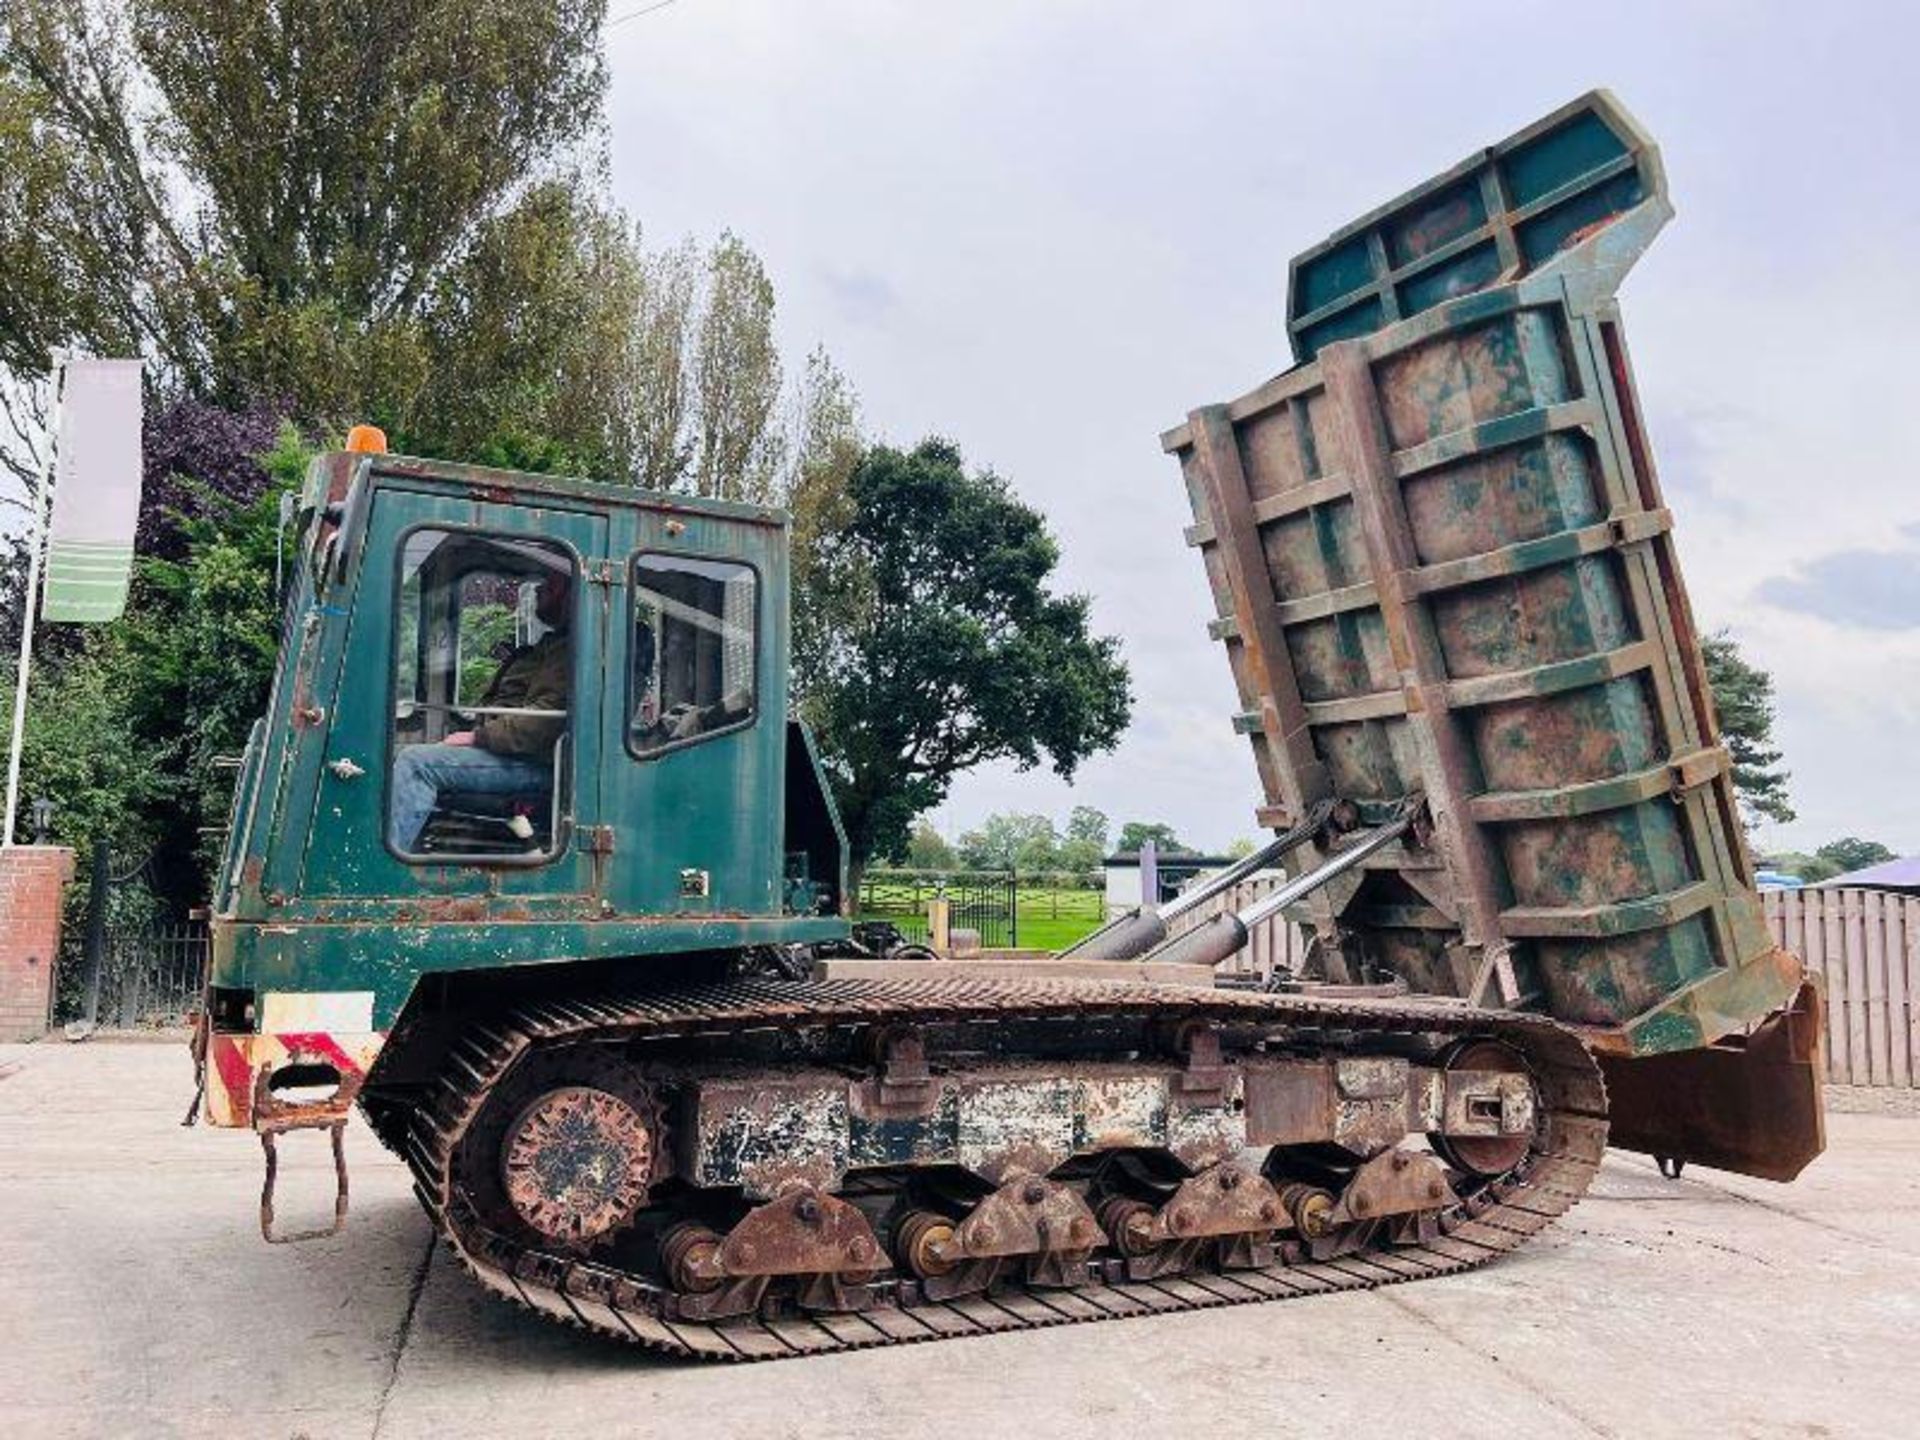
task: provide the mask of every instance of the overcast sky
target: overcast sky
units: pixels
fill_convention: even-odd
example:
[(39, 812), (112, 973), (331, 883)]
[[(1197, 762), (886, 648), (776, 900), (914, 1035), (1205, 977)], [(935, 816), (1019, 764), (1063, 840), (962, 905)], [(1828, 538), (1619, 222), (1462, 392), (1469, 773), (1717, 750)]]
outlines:
[[(1287, 258), (1342, 224), (1589, 88), (1610, 87), (1661, 142), (1678, 215), (1623, 288), (1626, 327), (1698, 620), (1729, 629), (1779, 683), (1779, 726), (1800, 821), (1762, 833), (1762, 845), (1809, 846), (1849, 832), (1920, 851), (1920, 481), (1908, 452), (1920, 405), (1915, 353), (1920, 347), (1920, 100), (1911, 62), (1920, 33), (1906, 6), (1857, 4), (1352, 5), (1112, 0), (682, 0), (609, 30), (616, 195), (658, 242), (732, 228), (761, 253), (778, 289), (781, 341), (792, 362), (823, 343), (857, 386), (871, 430), (898, 443), (942, 432), (1048, 514), (1061, 543), (1063, 585), (1092, 594), (1097, 624), (1124, 637), (1138, 701), (1131, 734), (1068, 788), (1049, 775), (988, 768), (962, 780), (938, 820), (950, 834), (1001, 808), (1064, 813), (1087, 802), (1120, 819), (1163, 819), (1203, 846), (1250, 834), (1257, 788), (1223, 656), (1203, 633), (1210, 612), (1175, 467), (1155, 438), (1195, 406), (1234, 397), (1288, 364), (1283, 307)], [(611, 0), (615, 18), (649, 0)]]

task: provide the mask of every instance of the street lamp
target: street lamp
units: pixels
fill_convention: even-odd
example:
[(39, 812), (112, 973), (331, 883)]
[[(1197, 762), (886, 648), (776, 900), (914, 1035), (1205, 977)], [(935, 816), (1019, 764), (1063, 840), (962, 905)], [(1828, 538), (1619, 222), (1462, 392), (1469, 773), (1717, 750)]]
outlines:
[(39, 846), (47, 843), (54, 807), (53, 802), (45, 797), (39, 797), (32, 802), (32, 815), (34, 831), (34, 843)]

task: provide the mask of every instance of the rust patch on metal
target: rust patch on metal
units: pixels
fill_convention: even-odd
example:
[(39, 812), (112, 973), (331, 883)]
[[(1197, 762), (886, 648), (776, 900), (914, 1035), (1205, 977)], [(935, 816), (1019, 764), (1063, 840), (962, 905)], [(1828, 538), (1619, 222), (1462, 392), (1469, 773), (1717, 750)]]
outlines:
[(957, 1228), (952, 1241), (943, 1248), (936, 1248), (936, 1258), (944, 1262), (1033, 1254), (1059, 1250), (1090, 1250), (1103, 1239), (1093, 1212), (1076, 1191), (1064, 1185), (1029, 1175), (1015, 1177), (977, 1204)]
[(854, 1272), (869, 1271), (885, 1263), (879, 1243), (861, 1211), (850, 1203), (809, 1187), (798, 1187), (753, 1210), (727, 1233), (714, 1259), (720, 1275), (729, 1277)]
[(963, 1165), (996, 1184), (1015, 1172), (1046, 1174), (1073, 1154), (1073, 1081), (1065, 1076), (1027, 1080), (982, 1079), (965, 1082), (960, 1088), (958, 1160)]
[(1518, 1164), (1531, 1146), (1536, 1119), (1536, 1100), (1532, 1082), (1517, 1054), (1494, 1041), (1472, 1041), (1449, 1052), (1444, 1068), (1443, 1111), (1434, 1144), (1447, 1161), (1468, 1173), (1488, 1176), (1501, 1174)]
[(1379, 1155), (1359, 1168), (1345, 1187), (1329, 1218), (1334, 1225), (1355, 1221), (1374, 1220), (1389, 1216), (1442, 1209), (1458, 1201), (1441, 1164), (1430, 1155), (1396, 1149)]
[[(251, 1096), (251, 1127), (263, 1133), (323, 1127), (348, 1118), (366, 1077), (362, 1071), (341, 1070), (332, 1051), (296, 1046), (289, 1049), (286, 1059), (258, 1066)], [(286, 1083), (305, 1072), (311, 1072), (315, 1084), (326, 1083), (324, 1076), (334, 1076), (337, 1083), (329, 1096), (310, 1100), (287, 1099), (274, 1092), (274, 1082)]]
[(849, 1163), (849, 1083), (819, 1075), (795, 1076), (790, 1072), (752, 1072), (700, 1084), (694, 1097), (692, 1134), (693, 1166), (690, 1178), (700, 1184), (741, 1184), (750, 1198), (766, 1198), (797, 1185), (828, 1190), (838, 1184)]
[(951, 1298), (985, 1291), (1014, 1262), (1022, 1263), (1027, 1283), (1042, 1287), (1072, 1287), (1084, 1279), (1087, 1258), (1107, 1239), (1086, 1200), (1073, 1188), (1032, 1175), (1016, 1175), (978, 1203), (947, 1237), (936, 1233), (917, 1236), (923, 1263), (930, 1268), (921, 1285), (930, 1298)]
[(1822, 1001), (1815, 985), (1804, 983), (1791, 1005), (1770, 1015), (1750, 1036), (1725, 1038), (1702, 1049), (1636, 1059), (1604, 1054), (1598, 1056), (1609, 1096), (1613, 1144), (1673, 1162), (1691, 1162), (1779, 1181), (1794, 1179), (1824, 1148)]
[(509, 1126), (502, 1157), (502, 1178), (507, 1198), (521, 1219), (546, 1238), (572, 1245), (588, 1244), (627, 1224), (646, 1201), (654, 1148), (652, 1133), (639, 1112), (616, 1095), (588, 1086), (564, 1086), (537, 1097)]
[(1224, 1162), (1186, 1180), (1167, 1203), (1156, 1212), (1145, 1233), (1152, 1242), (1170, 1242), (1241, 1234), (1270, 1232), (1291, 1224), (1278, 1192), (1266, 1179), (1238, 1162)]
[(1283, 1061), (1251, 1060), (1243, 1065), (1246, 1107), (1245, 1114), (1248, 1143), (1269, 1146), (1314, 1143), (1331, 1139), (1334, 1092), (1332, 1065), (1322, 1060)]
[(863, 1284), (886, 1258), (867, 1220), (855, 1206), (812, 1187), (797, 1186), (751, 1211), (723, 1237), (697, 1224), (678, 1225), (663, 1238), (661, 1255), (669, 1276), (678, 1292), (675, 1309), (681, 1318), (704, 1321), (749, 1314), (758, 1309), (773, 1279), (787, 1275), (802, 1278), (795, 1300), (803, 1309), (831, 1313), (855, 1312), (868, 1308), (872, 1299)]

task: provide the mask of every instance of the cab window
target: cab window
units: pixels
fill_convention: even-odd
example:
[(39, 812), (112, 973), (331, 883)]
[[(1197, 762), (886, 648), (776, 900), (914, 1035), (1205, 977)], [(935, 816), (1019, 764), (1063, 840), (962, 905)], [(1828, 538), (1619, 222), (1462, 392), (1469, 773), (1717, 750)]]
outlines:
[(538, 857), (555, 853), (563, 814), (573, 661), (571, 640), (577, 582), (575, 559), (566, 548), (531, 538), (423, 528), (410, 533), (402, 546), (396, 614), (394, 691), (387, 835), (390, 847), (404, 858), (424, 861), (477, 857)]
[(641, 555), (633, 563), (633, 628), (629, 746), (642, 757), (750, 723), (756, 711), (757, 575), (751, 567), (739, 562), (664, 555)]

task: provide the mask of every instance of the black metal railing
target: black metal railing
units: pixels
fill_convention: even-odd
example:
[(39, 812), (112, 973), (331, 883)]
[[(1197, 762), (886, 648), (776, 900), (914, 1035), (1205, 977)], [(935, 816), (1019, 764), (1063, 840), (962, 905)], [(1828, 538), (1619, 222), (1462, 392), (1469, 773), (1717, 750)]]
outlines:
[(181, 1025), (200, 1002), (210, 954), (209, 930), (204, 921), (150, 923), (105, 929), (99, 936), (97, 995), (94, 991), (86, 931), (71, 936), (62, 949), (63, 976), (56, 1018), (64, 1022), (89, 1021), (108, 1029), (164, 1028)]

